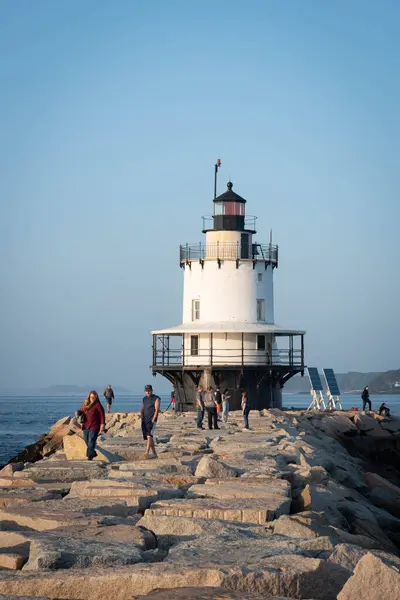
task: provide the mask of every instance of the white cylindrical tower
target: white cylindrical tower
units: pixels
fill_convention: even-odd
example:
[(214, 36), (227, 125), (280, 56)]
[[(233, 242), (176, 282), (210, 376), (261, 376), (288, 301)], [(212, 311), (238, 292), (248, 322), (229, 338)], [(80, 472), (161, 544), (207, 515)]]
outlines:
[[(280, 389), (288, 378), (304, 369), (303, 331), (285, 329), (274, 325), (273, 273), (278, 264), (278, 246), (258, 243), (256, 239), (256, 217), (245, 215), (246, 200), (233, 191), (233, 185), (229, 181), (226, 193), (214, 198), (214, 209), (212, 217), (203, 217), (203, 231), (206, 240), (197, 244), (186, 244), (180, 247), (180, 265), (184, 270), (183, 313), (181, 325), (168, 330), (153, 332), (153, 374), (160, 373), (167, 377), (183, 395), (183, 405), (189, 408), (193, 406), (195, 385), (200, 381), (212, 379), (216, 385), (232, 389), (236, 395), (236, 405), (240, 403), (240, 391), (245, 388), (250, 395), (253, 407), (258, 408), (280, 405)], [(301, 339), (297, 348), (294, 339)]]

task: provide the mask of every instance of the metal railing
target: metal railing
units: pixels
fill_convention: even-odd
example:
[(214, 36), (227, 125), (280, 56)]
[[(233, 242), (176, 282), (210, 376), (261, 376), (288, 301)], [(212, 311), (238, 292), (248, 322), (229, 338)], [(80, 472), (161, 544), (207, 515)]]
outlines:
[(180, 265), (192, 261), (217, 260), (252, 260), (261, 261), (274, 266), (278, 266), (278, 246), (270, 244), (243, 243), (239, 242), (234, 242), (203, 244), (200, 242), (197, 244), (188, 244), (180, 246)]
[(304, 367), (304, 352), (300, 349), (273, 349), (271, 353), (266, 353), (265, 351), (244, 349), (237, 348), (233, 349), (208, 349), (204, 350), (200, 349), (171, 349), (167, 347), (158, 347), (153, 349), (153, 367), (185, 367), (217, 365), (222, 366), (247, 365), (286, 366), (300, 368)]
[[(256, 223), (257, 217), (252, 215), (248, 215), (244, 217), (244, 230), (252, 231), (256, 231)], [(202, 231), (210, 230), (214, 230), (214, 216), (209, 215), (207, 216), (202, 216), (202, 224), (203, 222)]]

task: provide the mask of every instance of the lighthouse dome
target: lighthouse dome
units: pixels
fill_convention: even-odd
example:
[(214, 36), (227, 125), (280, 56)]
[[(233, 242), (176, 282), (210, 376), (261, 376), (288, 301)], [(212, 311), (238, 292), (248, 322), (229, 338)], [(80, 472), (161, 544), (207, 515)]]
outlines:
[(246, 200), (234, 192), (233, 193), (232, 187), (233, 189), (233, 183), (229, 181), (227, 184), (227, 191), (222, 194), (214, 199), (215, 204), (216, 203), (221, 202), (236, 202), (244, 204), (246, 203)]

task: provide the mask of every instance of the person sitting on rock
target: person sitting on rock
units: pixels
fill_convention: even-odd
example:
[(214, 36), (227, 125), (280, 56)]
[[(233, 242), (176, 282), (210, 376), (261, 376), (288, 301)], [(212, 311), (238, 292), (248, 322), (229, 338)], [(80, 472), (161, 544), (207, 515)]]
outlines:
[(104, 432), (105, 424), (105, 414), (104, 409), (95, 390), (91, 390), (77, 413), (80, 418), (84, 440), (87, 446), (87, 460), (93, 460), (97, 455), (95, 449), (98, 435)]
[(143, 438), (147, 441), (145, 454), (143, 458), (148, 459), (150, 450), (152, 451), (154, 458), (157, 458), (153, 436), (157, 421), (160, 409), (160, 398), (153, 393), (153, 389), (151, 385), (146, 385), (144, 389), (145, 395), (143, 398), (141, 412), (142, 426)]
[(378, 413), (380, 415), (384, 417), (390, 417), (390, 409), (386, 406), (385, 402), (383, 402), (380, 407)]

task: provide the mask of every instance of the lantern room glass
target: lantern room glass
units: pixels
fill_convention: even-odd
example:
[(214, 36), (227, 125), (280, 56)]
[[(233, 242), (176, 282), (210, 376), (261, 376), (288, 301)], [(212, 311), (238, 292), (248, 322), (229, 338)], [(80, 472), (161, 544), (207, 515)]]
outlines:
[(245, 207), (244, 203), (238, 202), (224, 201), (214, 203), (214, 216), (220, 215), (241, 216), (245, 216)]

